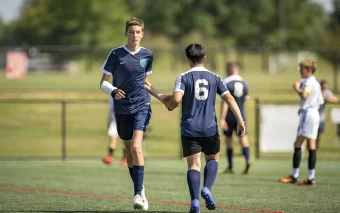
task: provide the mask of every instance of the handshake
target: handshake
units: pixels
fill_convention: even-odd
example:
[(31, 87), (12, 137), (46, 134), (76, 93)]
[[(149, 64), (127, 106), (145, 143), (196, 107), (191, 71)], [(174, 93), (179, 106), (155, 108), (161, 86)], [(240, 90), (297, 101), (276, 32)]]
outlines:
[(169, 111), (171, 111), (175, 109), (178, 105), (178, 103), (174, 106), (170, 106), (172, 105), (171, 103), (171, 99), (172, 95), (167, 95), (159, 94), (158, 96), (160, 101), (164, 104)]

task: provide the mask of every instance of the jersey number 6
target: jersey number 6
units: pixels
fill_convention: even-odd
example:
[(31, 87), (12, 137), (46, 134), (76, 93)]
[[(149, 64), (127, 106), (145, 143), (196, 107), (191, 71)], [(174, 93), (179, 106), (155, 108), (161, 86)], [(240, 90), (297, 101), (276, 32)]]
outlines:
[(203, 79), (198, 79), (197, 81), (196, 79), (195, 86), (195, 98), (199, 100), (206, 100), (208, 97), (208, 89), (204, 87), (200, 87), (200, 84), (202, 84), (206, 86), (208, 85), (208, 84), (207, 80)]

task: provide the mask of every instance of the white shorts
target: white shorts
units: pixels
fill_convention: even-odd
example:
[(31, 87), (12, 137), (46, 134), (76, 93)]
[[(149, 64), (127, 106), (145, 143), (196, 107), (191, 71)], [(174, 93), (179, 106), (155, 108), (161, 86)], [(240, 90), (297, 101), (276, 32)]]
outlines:
[(318, 109), (306, 109), (308, 110), (301, 112), (297, 136), (303, 136), (309, 139), (315, 139), (317, 138), (318, 130), (320, 123), (320, 117)]
[(118, 136), (117, 127), (116, 121), (115, 114), (114, 112), (110, 112), (111, 121), (108, 131), (108, 135), (111, 137), (116, 137)]

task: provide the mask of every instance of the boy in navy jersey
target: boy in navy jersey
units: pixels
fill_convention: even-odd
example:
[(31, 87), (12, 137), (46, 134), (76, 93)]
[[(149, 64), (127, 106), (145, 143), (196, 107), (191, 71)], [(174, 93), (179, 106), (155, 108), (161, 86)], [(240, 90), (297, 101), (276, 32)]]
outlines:
[[(239, 74), (240, 66), (239, 62), (229, 62), (226, 67), (226, 71), (228, 77), (223, 80), (224, 85), (225, 84), (237, 103), (242, 115), (243, 119), (246, 120), (244, 106), (245, 102), (248, 97), (248, 86)], [(222, 101), (221, 106), (220, 125), (223, 130), (225, 137), (226, 135), (225, 141), (227, 149), (226, 152), (229, 166), (220, 173), (234, 173), (235, 171), (233, 165), (233, 147), (232, 138), (233, 132), (237, 130), (237, 120), (233, 113), (229, 110), (227, 104)], [(240, 137), (240, 143), (242, 147), (242, 151), (246, 161), (246, 165), (243, 174), (248, 174), (250, 170), (250, 156), (248, 139), (247, 135)]]
[(185, 50), (191, 70), (181, 74), (177, 77), (173, 94), (166, 105), (169, 111), (174, 110), (181, 101), (182, 103), (181, 138), (183, 151), (183, 156), (186, 157), (188, 166), (187, 179), (189, 189), (191, 197), (191, 205), (190, 212), (200, 212), (200, 206), (199, 197), (200, 185), (201, 151), (205, 154), (206, 165), (204, 171), (204, 183), (200, 194), (206, 203), (206, 207), (210, 210), (216, 209), (216, 204), (211, 193), (211, 189), (216, 177), (218, 168), (218, 162), (220, 147), (220, 142), (215, 110), (216, 93), (218, 93), (224, 101), (226, 101), (230, 108), (235, 114), (238, 121), (238, 129), (241, 136), (245, 134), (245, 127), (241, 113), (235, 101), (222, 81), (220, 77), (203, 67), (206, 60), (205, 50), (203, 46), (199, 44), (191, 44)]
[[(144, 158), (142, 148), (143, 135), (146, 130), (148, 124), (151, 116), (150, 99), (148, 92), (164, 103), (171, 97), (160, 94), (153, 88), (146, 78), (147, 75), (152, 73), (153, 52), (140, 46), (141, 40), (144, 34), (144, 24), (142, 20), (133, 17), (126, 20), (126, 28), (125, 35), (127, 38), (127, 44), (112, 50), (100, 69), (103, 73), (101, 81), (101, 89), (112, 96), (114, 99), (114, 106), (117, 125), (118, 136), (124, 141), (127, 153), (127, 161), (130, 175), (134, 184), (133, 209), (148, 210), (148, 203), (145, 194), (145, 189), (143, 185), (144, 173)], [(112, 84), (107, 82), (112, 74)]]

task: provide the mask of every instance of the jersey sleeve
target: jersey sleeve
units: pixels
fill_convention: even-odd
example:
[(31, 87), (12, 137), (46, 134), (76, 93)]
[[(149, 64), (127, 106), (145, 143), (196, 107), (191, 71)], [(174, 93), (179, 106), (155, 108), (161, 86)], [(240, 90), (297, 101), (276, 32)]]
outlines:
[(222, 98), (225, 94), (229, 93), (229, 89), (228, 91), (227, 87), (219, 76), (217, 76), (217, 92)]
[(175, 86), (173, 92), (182, 92), (184, 95), (185, 90), (185, 86), (184, 79), (182, 74), (178, 75), (178, 76), (175, 82)]
[(249, 93), (249, 89), (247, 84), (245, 82), (244, 84), (244, 93), (245, 99), (250, 99)]
[(101, 68), (101, 71), (106, 74), (109, 75), (111, 75), (113, 72), (116, 62), (117, 61), (116, 56), (114, 51), (111, 51), (108, 56), (106, 60), (104, 62)]
[(152, 73), (152, 69), (153, 57), (153, 53), (148, 61), (148, 63), (146, 69), (146, 75), (148, 75)]

